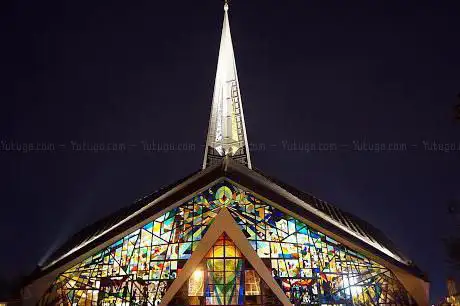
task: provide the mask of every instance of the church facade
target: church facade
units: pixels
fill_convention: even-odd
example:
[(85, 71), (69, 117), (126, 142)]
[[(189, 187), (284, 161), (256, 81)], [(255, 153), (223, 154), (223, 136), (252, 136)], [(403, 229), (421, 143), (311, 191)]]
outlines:
[(428, 283), (419, 269), (399, 252), (381, 232), (370, 224), (319, 199), (272, 178), (253, 168), (250, 155), (228, 17), (228, 5), (225, 4), (223, 25), (212, 106), (203, 164), (201, 169), (171, 185), (158, 191), (80, 231), (48, 258), (47, 262), (33, 273), (22, 291), (22, 301), (25, 305), (274, 305), (428, 305)]

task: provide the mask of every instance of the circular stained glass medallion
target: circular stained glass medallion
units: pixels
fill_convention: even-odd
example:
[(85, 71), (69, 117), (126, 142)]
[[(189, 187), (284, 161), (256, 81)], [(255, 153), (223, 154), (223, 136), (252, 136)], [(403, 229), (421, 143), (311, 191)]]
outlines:
[(214, 198), (220, 202), (220, 204), (225, 205), (229, 204), (232, 199), (232, 192), (230, 188), (226, 186), (221, 186), (217, 191)]

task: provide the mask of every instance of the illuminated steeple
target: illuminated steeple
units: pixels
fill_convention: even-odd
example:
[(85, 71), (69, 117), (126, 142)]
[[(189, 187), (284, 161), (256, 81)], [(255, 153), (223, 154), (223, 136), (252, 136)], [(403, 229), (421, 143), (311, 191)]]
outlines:
[(214, 164), (225, 156), (228, 156), (246, 165), (251, 169), (251, 162), (246, 131), (239, 85), (230, 30), (228, 15), (228, 4), (226, 0), (224, 7), (224, 17), (215, 82), (214, 92), (203, 164), (203, 169)]

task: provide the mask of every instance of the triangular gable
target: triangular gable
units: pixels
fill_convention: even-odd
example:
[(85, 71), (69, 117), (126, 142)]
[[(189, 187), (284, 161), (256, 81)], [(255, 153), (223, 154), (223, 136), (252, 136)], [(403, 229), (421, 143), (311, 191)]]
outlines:
[(286, 306), (291, 305), (289, 300), (273, 278), (270, 272), (249, 243), (247, 239), (227, 209), (223, 206), (213, 223), (201, 241), (191, 257), (187, 262), (182, 270), (163, 297), (160, 306), (167, 306), (176, 293), (190, 277), (200, 263), (220, 236), (225, 233), (232, 239), (236, 246), (248, 260), (259, 275), (281, 302)]
[(188, 280), (176, 294), (169, 304), (172, 305), (181, 305), (185, 306), (200, 305), (264, 305), (281, 306), (283, 305), (269, 287), (262, 279), (239, 249), (228, 235), (224, 233), (216, 241), (200, 264), (196, 268)]
[[(373, 254), (389, 263), (420, 277), (420, 272), (411, 265), (398, 261), (376, 248), (375, 244), (367, 244), (368, 239), (374, 235), (366, 229), (364, 233), (362, 228), (355, 231), (354, 235), (349, 234), (352, 228), (356, 228), (351, 220), (347, 221), (350, 227), (344, 231), (344, 226), (338, 226), (325, 213), (316, 210), (310, 200), (303, 200), (293, 193), (283, 188), (263, 175), (251, 170), (226, 157), (221, 164), (206, 169), (161, 191), (159, 196), (153, 195), (141, 200), (145, 205), (141, 206), (137, 203), (128, 209), (121, 210), (119, 216), (113, 217), (113, 221), (104, 221), (104, 228), (92, 226), (90, 230), (86, 228), (76, 235), (76, 239), (72, 239), (50, 257), (42, 270), (31, 277), (37, 278), (67, 264), (74, 259), (86, 254), (91, 250), (100, 246), (104, 247), (108, 245), (110, 241), (114, 241), (114, 237), (123, 237), (123, 233), (128, 232), (144, 221), (177, 204), (191, 194), (199, 192), (218, 181), (227, 178), (231, 181), (241, 186), (249, 186), (252, 191), (309, 220), (312, 224), (317, 225), (335, 235), (344, 238), (343, 243), (355, 246), (368, 255)], [(373, 241), (379, 240), (374, 237)], [(331, 216), (336, 214), (331, 212)]]
[(410, 305), (410, 299), (404, 289), (390, 270), (345, 246), (286, 213), (262, 201), (251, 193), (235, 186), (224, 180), (196, 195), (190, 200), (157, 217), (152, 221), (143, 225), (111, 245), (60, 274), (57, 280), (50, 289), (48, 297), (44, 297), (41, 304), (47, 304), (55, 300), (68, 300), (72, 302), (86, 298), (94, 302), (103, 302), (110, 303), (118, 300), (126, 303), (144, 300), (152, 306), (161, 302), (165, 293), (176, 278), (186, 262), (199, 247), (212, 222), (220, 210), (229, 211), (239, 228), (238, 233), (244, 233), (244, 239), (251, 247), (259, 259), (267, 260), (272, 269), (276, 270), (282, 280), (283, 290), (288, 297), (295, 300), (300, 298), (305, 301), (325, 303), (331, 302), (370, 301), (386, 303), (393, 302), (397, 305)]

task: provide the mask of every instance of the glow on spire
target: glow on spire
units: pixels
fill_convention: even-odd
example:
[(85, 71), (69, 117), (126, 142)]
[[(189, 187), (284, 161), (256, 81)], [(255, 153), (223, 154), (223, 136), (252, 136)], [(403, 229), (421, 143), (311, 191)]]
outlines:
[(215, 82), (214, 92), (205, 152), (203, 164), (203, 169), (215, 163), (223, 157), (228, 156), (246, 165), (251, 169), (251, 163), (244, 118), (239, 85), (230, 30), (228, 15), (228, 5), (225, 1), (224, 8), (224, 17)]

